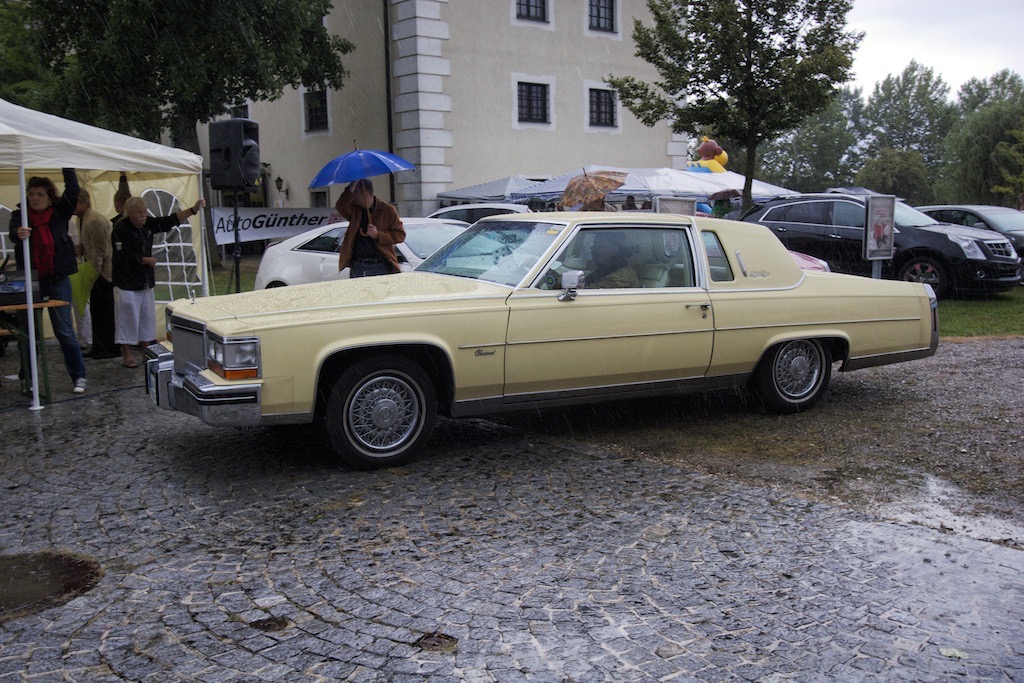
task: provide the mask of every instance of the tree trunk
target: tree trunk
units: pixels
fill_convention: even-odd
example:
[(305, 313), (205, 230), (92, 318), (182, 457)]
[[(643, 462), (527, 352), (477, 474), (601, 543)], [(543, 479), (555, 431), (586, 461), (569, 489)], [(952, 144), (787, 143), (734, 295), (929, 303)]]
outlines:
[(744, 171), (745, 177), (742, 200), (742, 211), (745, 212), (753, 206), (752, 193), (752, 184), (756, 170), (756, 155), (758, 143), (753, 140), (748, 140), (747, 144), (745, 169)]

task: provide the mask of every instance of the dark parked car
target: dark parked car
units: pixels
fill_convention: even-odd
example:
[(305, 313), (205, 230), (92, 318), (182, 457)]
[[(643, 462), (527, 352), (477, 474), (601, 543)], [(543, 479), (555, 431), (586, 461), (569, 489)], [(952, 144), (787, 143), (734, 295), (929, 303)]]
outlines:
[(995, 230), (1010, 240), (1019, 255), (1024, 256), (1024, 212), (1006, 207), (982, 205), (933, 205), (916, 208), (942, 222), (978, 228)]
[[(956, 292), (1006, 292), (1022, 281), (1021, 260), (1008, 239), (991, 231), (940, 223), (933, 218), (897, 201), (895, 213), (895, 252), (892, 260), (883, 262), (883, 277), (929, 283), (939, 297)], [(862, 258), (866, 208), (864, 196), (826, 193), (792, 196), (768, 201), (755, 207), (742, 216), (742, 220), (761, 224), (771, 229), (788, 248), (827, 260), (834, 272), (871, 275), (872, 263)]]

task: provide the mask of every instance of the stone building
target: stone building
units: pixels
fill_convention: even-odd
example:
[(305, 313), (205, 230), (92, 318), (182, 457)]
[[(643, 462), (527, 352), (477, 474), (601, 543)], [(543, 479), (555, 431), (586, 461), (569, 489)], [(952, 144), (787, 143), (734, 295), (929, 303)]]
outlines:
[(651, 23), (644, 0), (338, 0), (324, 21), (330, 32), (351, 40), (356, 49), (343, 59), (348, 74), (343, 88), (322, 93), (290, 88), (276, 101), (249, 102), (236, 112), (258, 122), (268, 204), (288, 206), (330, 206), (342, 188), (306, 188), (318, 170), (330, 159), (358, 147), (389, 150), (417, 164), (416, 170), (376, 179), (378, 194), (393, 199), (404, 216), (425, 215), (437, 207), (437, 193), (510, 175), (544, 178), (590, 164), (630, 167), (682, 166), (687, 158), (686, 139), (673, 135), (668, 123), (647, 128), (617, 101), (603, 79), (610, 75), (634, 75), (649, 81), (657, 79), (655, 69), (635, 55), (632, 33), (634, 19)]

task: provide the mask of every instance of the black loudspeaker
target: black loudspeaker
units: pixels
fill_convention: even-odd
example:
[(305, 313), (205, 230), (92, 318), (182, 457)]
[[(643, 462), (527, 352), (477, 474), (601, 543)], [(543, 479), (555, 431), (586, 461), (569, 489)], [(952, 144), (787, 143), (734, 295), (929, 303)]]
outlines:
[(258, 124), (250, 119), (234, 118), (209, 123), (211, 187), (216, 190), (251, 190), (256, 188), (261, 174), (259, 155), (259, 135)]

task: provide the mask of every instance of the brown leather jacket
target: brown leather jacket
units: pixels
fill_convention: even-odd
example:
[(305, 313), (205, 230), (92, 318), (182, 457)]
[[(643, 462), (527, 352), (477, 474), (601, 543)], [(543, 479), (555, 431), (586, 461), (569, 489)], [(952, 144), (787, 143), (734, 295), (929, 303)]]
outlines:
[[(397, 211), (394, 206), (375, 197), (373, 206), (369, 213), (371, 222), (378, 230), (376, 247), (395, 273), (400, 270), (394, 247), (405, 240), (405, 230)], [(336, 205), (339, 214), (350, 222), (339, 248), (339, 271), (349, 266), (352, 256), (355, 237), (364, 226), (360, 225), (362, 212), (352, 205), (352, 193), (346, 188)]]

